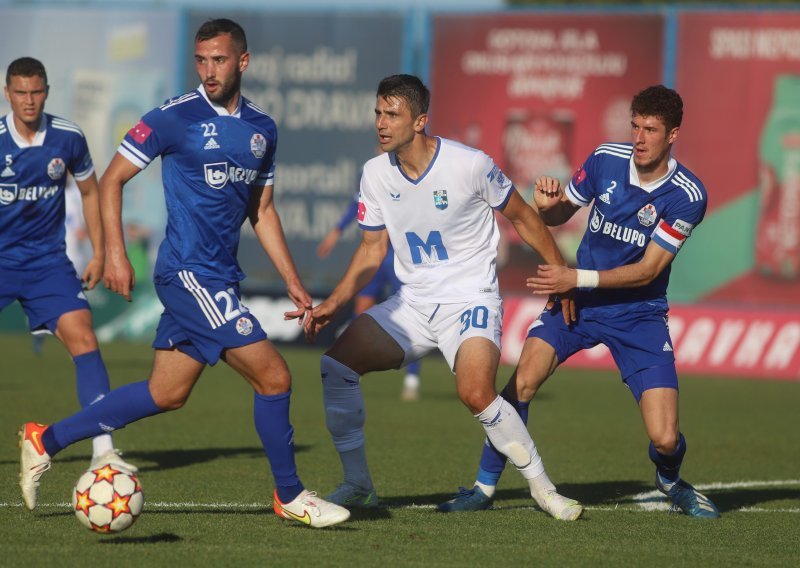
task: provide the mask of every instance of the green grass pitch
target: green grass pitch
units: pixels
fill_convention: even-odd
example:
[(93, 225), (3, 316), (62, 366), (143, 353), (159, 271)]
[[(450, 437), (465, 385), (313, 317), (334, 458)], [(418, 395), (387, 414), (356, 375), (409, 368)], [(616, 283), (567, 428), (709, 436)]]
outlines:
[[(682, 475), (713, 498), (723, 515), (719, 521), (700, 521), (667, 512), (653, 490), (653, 468), (647, 457), (647, 440), (633, 399), (614, 373), (559, 370), (543, 389), (532, 407), (530, 427), (550, 475), (564, 494), (580, 499), (588, 509), (577, 523), (557, 522), (535, 508), (517, 471), (506, 470), (492, 511), (442, 515), (433, 506), (475, 478), (483, 430), (456, 398), (452, 375), (439, 357), (423, 361), (421, 400), (413, 403), (400, 402), (401, 372), (371, 374), (363, 379), (367, 410), (367, 449), (373, 476), (385, 507), (370, 514), (355, 513), (349, 522), (331, 529), (315, 530), (281, 522), (271, 511), (272, 480), (252, 422), (252, 394), (245, 382), (222, 363), (206, 371), (184, 409), (144, 420), (114, 434), (116, 444), (139, 468), (146, 499), (144, 514), (130, 530), (113, 536), (97, 536), (80, 526), (68, 506), (72, 486), (89, 463), (90, 442), (81, 442), (59, 454), (42, 484), (39, 508), (33, 512), (23, 509), (17, 486), (18, 458), (16, 431), (21, 422), (32, 420), (49, 423), (77, 410), (72, 363), (55, 339), (47, 339), (42, 356), (34, 356), (29, 336), (0, 334), (0, 566), (482, 566), (624, 566), (797, 566), (800, 524), (800, 384), (696, 377), (681, 378), (681, 417), (689, 448)], [(326, 494), (340, 480), (340, 464), (325, 428), (318, 368), (320, 349), (282, 349), (294, 376), (292, 411), (299, 472), (307, 488)], [(152, 354), (147, 344), (115, 343), (102, 348), (114, 385), (147, 378)], [(512, 369), (501, 368), (497, 386), (503, 385)]]

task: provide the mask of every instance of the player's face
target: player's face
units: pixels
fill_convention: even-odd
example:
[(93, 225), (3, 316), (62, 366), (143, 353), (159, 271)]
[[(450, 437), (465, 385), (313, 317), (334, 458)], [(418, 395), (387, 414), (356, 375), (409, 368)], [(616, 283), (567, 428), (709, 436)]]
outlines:
[(671, 146), (677, 136), (679, 128), (675, 127), (668, 132), (662, 119), (654, 116), (648, 116), (634, 115), (631, 121), (631, 130), (635, 165), (640, 172), (656, 172), (667, 167)]
[(427, 115), (423, 114), (413, 119), (411, 110), (406, 100), (398, 97), (384, 98), (378, 96), (375, 109), (375, 124), (380, 148), (385, 152), (398, 152), (410, 144), (416, 134), (424, 130)]
[(6, 98), (10, 104), (17, 126), (23, 125), (32, 130), (36, 130), (39, 126), (48, 92), (48, 88), (43, 77), (35, 76), (28, 77), (18, 76), (11, 76), (9, 85), (4, 88)]
[(237, 105), (242, 74), (249, 62), (249, 54), (240, 52), (238, 47), (229, 34), (225, 33), (205, 41), (195, 43), (195, 63), (197, 72), (209, 99), (213, 102), (226, 107)]

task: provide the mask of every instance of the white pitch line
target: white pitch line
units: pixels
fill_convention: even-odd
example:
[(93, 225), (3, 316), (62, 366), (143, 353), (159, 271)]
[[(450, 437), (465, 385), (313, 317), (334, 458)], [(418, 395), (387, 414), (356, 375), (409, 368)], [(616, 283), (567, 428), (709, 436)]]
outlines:
[[(168, 510), (172, 509), (205, 510), (228, 509), (237, 510), (272, 509), (272, 503), (262, 502), (241, 503), (231, 502), (213, 502), (207, 503), (190, 501), (184, 502), (178, 502), (158, 501), (145, 503), (146, 510)], [(656, 490), (652, 490), (621, 499), (621, 503), (628, 503), (632, 501), (639, 507), (633, 508), (618, 505), (610, 506), (588, 506), (584, 508), (589, 511), (601, 511), (608, 512), (618, 510), (647, 512), (646, 511), (668, 510), (669, 506), (663, 494)], [(800, 479), (782, 480), (718, 482), (695, 485), (698, 490), (719, 490), (764, 487), (777, 487), (800, 486)], [(800, 508), (790, 508), (772, 509), (760, 507), (742, 507), (736, 512), (749, 513), (773, 513), (777, 512), (799, 514)], [(65, 502), (58, 503), (41, 503), (36, 508), (49, 509), (61, 509), (71, 507), (71, 503)], [(435, 505), (410, 504), (395, 508), (402, 509), (434, 509)], [(22, 508), (22, 502), (13, 503), (1, 502), (0, 508)], [(536, 510), (533, 505), (518, 507), (495, 507), (500, 510), (507, 508)]]

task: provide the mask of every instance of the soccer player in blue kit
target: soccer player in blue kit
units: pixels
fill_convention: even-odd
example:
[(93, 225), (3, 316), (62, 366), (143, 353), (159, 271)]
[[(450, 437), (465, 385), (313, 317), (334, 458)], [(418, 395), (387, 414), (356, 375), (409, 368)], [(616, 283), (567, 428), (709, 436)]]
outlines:
[[(706, 212), (706, 190), (699, 179), (671, 156), (671, 148), (680, 131), (684, 103), (677, 92), (660, 85), (647, 88), (634, 96), (631, 105), (631, 144), (604, 143), (590, 155), (563, 191), (558, 180), (542, 177), (535, 182), (535, 204), (547, 225), (560, 225), (569, 219), (580, 207), (594, 206), (576, 258), (579, 269), (545, 265), (527, 283), (536, 294), (562, 294), (574, 289), (578, 318), (574, 324), (566, 325), (556, 303), (553, 310), (543, 312), (531, 327), (517, 368), (506, 387), (506, 393), (517, 400), (516, 408), (527, 422), (528, 405), (546, 379), (572, 354), (602, 343), (609, 347), (623, 379), (637, 402), (650, 443), (649, 456), (656, 467), (655, 486), (671, 500), (674, 509), (694, 517), (715, 518), (720, 516), (714, 504), (678, 475), (687, 447), (678, 419), (678, 384), (673, 349), (667, 323), (668, 305), (666, 295), (671, 262)], [(488, 509), (506, 460), (488, 441), (484, 446), (476, 484), (439, 507), (444, 512)]]
[(206, 365), (222, 359), (249, 382), (254, 390), (254, 422), (275, 479), (274, 510), (280, 517), (318, 528), (346, 521), (350, 512), (305, 489), (296, 472), (293, 433), (289, 418), (291, 378), (286, 364), (257, 321), (240, 301), (239, 283), (244, 277), (236, 258), (242, 222), (249, 218), (259, 241), (278, 270), (297, 309), (284, 315), (302, 320), (312, 301), (298, 278), (273, 201), (273, 182), (277, 132), (274, 120), (240, 94), (241, 77), (249, 62), (245, 33), (238, 24), (225, 18), (204, 22), (195, 36), (195, 64), (202, 86), (149, 112), (128, 132), (101, 180), (102, 215), (106, 236), (106, 286), (129, 300), (135, 277), (125, 249), (121, 217), (123, 186), (158, 156), (162, 157), (163, 179), (168, 216), (165, 240), (161, 243), (154, 273), (154, 284), (164, 309), (153, 344), (155, 355), (150, 380), (128, 384), (109, 393), (101, 402), (49, 427), (26, 422), (21, 431), (21, 487), (27, 508), (35, 507), (41, 473), (49, 467), (52, 456), (74, 442), (100, 432), (120, 428), (141, 418), (182, 407)]
[[(78, 398), (82, 407), (93, 404), (109, 392), (109, 379), (92, 326), (92, 315), (83, 288), (92, 289), (102, 277), (104, 266), (104, 248), (97, 177), (85, 137), (77, 124), (43, 112), (49, 89), (45, 66), (32, 57), (23, 57), (10, 62), (6, 73), (5, 96), (11, 107), (11, 112), (0, 119), (0, 278), (0, 310), (16, 300), (20, 302), (33, 334), (52, 333), (63, 343), (75, 365)], [(65, 187), (69, 173), (76, 179), (93, 253), (80, 278), (66, 253), (65, 230)], [(93, 463), (114, 463), (135, 472), (137, 468), (123, 460), (114, 449), (110, 435), (102, 432), (93, 439)]]
[[(355, 318), (386, 297), (386, 289), (392, 294), (398, 292), (402, 284), (395, 273), (394, 264), (394, 252), (390, 243), (388, 250), (375, 275), (356, 295), (353, 311)], [(317, 248), (317, 255), (321, 258), (326, 258), (337, 242), (343, 231), (357, 218), (358, 202), (358, 194), (356, 194), (335, 226), (331, 229)], [(401, 397), (403, 401), (416, 401), (419, 397), (419, 392), (421, 360), (416, 360), (409, 363), (406, 368)]]

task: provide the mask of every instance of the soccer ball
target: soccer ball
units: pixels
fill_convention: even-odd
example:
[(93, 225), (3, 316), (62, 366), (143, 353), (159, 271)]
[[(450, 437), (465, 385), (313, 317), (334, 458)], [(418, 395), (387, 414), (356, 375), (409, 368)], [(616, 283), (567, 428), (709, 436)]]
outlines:
[(137, 476), (122, 468), (110, 464), (106, 464), (84, 472), (75, 485), (72, 496), (72, 506), (76, 516), (83, 525), (93, 531), (103, 533), (121, 532), (131, 526), (141, 513), (144, 501), (144, 496)]

